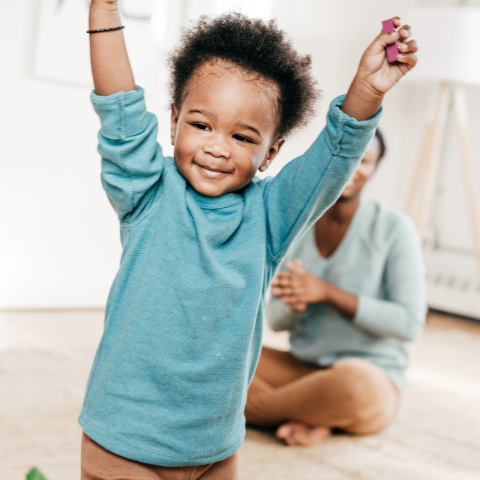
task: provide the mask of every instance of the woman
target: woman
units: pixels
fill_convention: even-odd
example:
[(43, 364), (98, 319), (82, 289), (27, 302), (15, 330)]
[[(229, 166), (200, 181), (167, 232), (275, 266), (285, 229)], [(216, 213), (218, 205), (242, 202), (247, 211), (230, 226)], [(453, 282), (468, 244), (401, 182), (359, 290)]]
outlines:
[(309, 445), (330, 434), (332, 427), (354, 434), (378, 433), (392, 421), (397, 410), (401, 390), (405, 387), (404, 373), (409, 363), (408, 344), (422, 332), (425, 318), (424, 270), (420, 246), (412, 222), (403, 214), (372, 201), (361, 199), (361, 191), (374, 172), (385, 151), (382, 135), (377, 131), (361, 163), (339, 199), (291, 249), (272, 283), (273, 296), (266, 308), (266, 316), (273, 331), (289, 330), (291, 353), (264, 347), (257, 370), (249, 390), (245, 414), (248, 423), (266, 426), (279, 426), (276, 435), (290, 445)]

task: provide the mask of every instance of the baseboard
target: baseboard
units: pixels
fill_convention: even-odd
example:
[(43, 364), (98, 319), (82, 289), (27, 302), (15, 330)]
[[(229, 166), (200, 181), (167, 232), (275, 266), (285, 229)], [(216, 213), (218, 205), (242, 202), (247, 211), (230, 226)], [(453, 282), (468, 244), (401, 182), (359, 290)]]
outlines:
[(425, 252), (425, 259), (428, 271), (427, 280), (427, 300), (430, 308), (453, 314), (476, 319), (480, 319), (480, 290), (479, 277), (474, 256), (456, 252), (437, 250), (435, 251)]

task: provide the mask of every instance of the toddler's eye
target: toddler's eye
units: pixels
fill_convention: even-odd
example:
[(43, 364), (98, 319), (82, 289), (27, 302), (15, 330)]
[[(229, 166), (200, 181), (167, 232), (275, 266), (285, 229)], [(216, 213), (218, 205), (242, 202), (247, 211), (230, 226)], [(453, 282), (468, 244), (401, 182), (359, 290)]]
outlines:
[(192, 125), (201, 130), (205, 130), (203, 131), (209, 130), (209, 127), (207, 125), (199, 123), (193, 123), (190, 125)]
[(242, 142), (251, 143), (253, 143), (249, 138), (239, 135), (233, 135), (233, 138)]

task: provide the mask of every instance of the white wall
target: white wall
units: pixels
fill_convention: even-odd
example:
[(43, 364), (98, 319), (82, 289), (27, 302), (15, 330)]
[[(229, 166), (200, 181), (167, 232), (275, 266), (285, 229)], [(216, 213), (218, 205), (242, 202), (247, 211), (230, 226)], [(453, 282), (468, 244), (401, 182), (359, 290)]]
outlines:
[[(99, 124), (89, 102), (89, 89), (39, 80), (32, 77), (31, 70), (39, 2), (34, 0), (0, 0), (0, 36), (2, 73), (0, 80), (2, 95), (0, 128), (0, 308), (35, 308), (98, 307), (104, 304), (119, 261), (120, 249), (117, 220), (101, 188), (99, 156), (96, 152), (96, 136)], [(328, 103), (336, 96), (346, 91), (355, 71), (362, 52), (381, 27), (380, 21), (395, 15), (405, 16), (413, 5), (443, 2), (404, 0), (297, 0), (288, 3), (283, 0), (277, 2), (276, 10), (281, 24), (291, 34), (298, 49), (305, 53), (312, 53), (315, 73), (324, 92), (320, 114), (307, 129), (290, 140), (270, 173), (275, 173), (284, 163), (305, 150), (323, 125)], [(402, 206), (418, 150), (428, 101), (429, 89), (400, 84), (387, 96), (382, 124), (389, 146), (389, 154), (368, 189), (369, 195), (395, 205)], [(167, 98), (163, 87), (147, 100), (148, 106), (160, 117), (160, 139), (169, 154)], [(480, 125), (480, 93), (471, 90), (472, 117), (476, 126)], [(475, 151), (479, 151), (480, 138), (474, 138)], [(455, 222), (458, 216), (450, 207), (450, 216)], [(469, 5), (480, 6), (480, 0)], [(451, 235), (450, 242), (459, 242)]]

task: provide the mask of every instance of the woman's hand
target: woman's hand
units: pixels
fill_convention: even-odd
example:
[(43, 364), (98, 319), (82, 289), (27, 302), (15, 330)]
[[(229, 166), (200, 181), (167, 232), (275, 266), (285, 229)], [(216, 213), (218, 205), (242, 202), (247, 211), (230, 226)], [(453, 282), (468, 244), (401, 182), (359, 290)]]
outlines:
[[(411, 33), (411, 27), (404, 24), (398, 31), (391, 33), (382, 32), (367, 49), (362, 57), (356, 76), (342, 106), (342, 110), (348, 115), (360, 121), (371, 118), (378, 112), (385, 93), (389, 90), (409, 71), (416, 65), (417, 61), (416, 53), (418, 49), (416, 40), (409, 40)], [(398, 47), (400, 52), (397, 56), (397, 63), (388, 63), (385, 47), (398, 41)], [(396, 28), (401, 25), (400, 19), (396, 17), (392, 19)]]
[(279, 272), (272, 281), (272, 291), (274, 296), (281, 299), (282, 301), (296, 311), (302, 312), (306, 310), (308, 304), (326, 301), (328, 284), (327, 284), (306, 270), (298, 258), (293, 262), (288, 262), (287, 267), (291, 272)]

